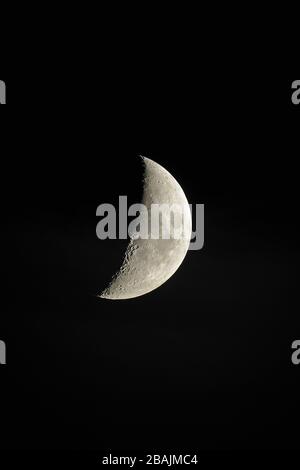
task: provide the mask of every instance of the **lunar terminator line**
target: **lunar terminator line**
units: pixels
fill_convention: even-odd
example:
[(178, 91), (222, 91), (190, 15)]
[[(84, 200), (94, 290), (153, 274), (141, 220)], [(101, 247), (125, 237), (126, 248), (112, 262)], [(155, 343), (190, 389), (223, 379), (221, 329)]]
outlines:
[[(192, 229), (191, 211), (186, 197), (181, 187), (174, 177), (163, 167), (149, 158), (141, 157), (144, 165), (143, 193), (142, 204), (151, 212), (150, 207), (155, 204), (177, 207), (182, 217), (174, 217), (171, 223), (176, 232), (182, 227), (182, 238), (175, 237), (154, 239), (131, 238), (125, 253), (124, 259), (119, 270), (113, 277), (108, 287), (103, 290), (99, 296), (105, 299), (118, 300), (135, 298), (150, 292), (162, 285), (176, 272), (185, 257), (189, 247)], [(167, 213), (162, 213), (162, 225), (169, 216)]]

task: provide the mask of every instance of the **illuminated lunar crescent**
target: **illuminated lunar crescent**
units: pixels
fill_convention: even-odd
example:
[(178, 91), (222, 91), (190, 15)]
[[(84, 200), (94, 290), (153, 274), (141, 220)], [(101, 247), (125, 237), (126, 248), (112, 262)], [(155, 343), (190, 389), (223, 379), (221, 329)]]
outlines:
[(182, 232), (185, 236), (163, 239), (160, 235), (159, 239), (140, 239), (131, 238), (125, 253), (124, 259), (119, 270), (113, 277), (109, 285), (98, 297), (106, 299), (118, 300), (134, 298), (149, 293), (163, 284), (176, 272), (185, 257), (189, 247), (192, 228), (191, 213), (186, 196), (180, 185), (170, 173), (160, 165), (146, 157), (142, 157), (144, 165), (143, 194), (142, 203), (147, 209), (149, 214), (153, 204), (167, 204), (180, 209), (181, 217), (172, 219), (172, 223), (177, 220), (176, 232), (178, 228), (178, 219), (182, 225)]

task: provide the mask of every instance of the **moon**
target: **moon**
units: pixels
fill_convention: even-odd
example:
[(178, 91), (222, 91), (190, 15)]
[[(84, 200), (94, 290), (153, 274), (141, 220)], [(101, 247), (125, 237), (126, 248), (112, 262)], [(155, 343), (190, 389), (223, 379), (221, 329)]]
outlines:
[[(131, 237), (119, 270), (113, 277), (109, 285), (97, 296), (105, 299), (118, 300), (135, 298), (146, 294), (158, 288), (173, 276), (183, 261), (189, 248), (192, 230), (191, 211), (184, 191), (174, 177), (163, 167), (149, 158), (141, 157), (144, 167), (142, 204), (147, 208), (147, 218), (150, 223), (149, 216), (153, 204), (162, 204), (175, 205), (181, 212), (181, 218), (174, 218), (170, 224), (177, 229), (184, 223), (184, 236), (179, 238), (172, 236), (167, 240), (161, 236), (156, 239), (151, 238), (145, 239)], [(162, 221), (166, 214), (162, 213)]]

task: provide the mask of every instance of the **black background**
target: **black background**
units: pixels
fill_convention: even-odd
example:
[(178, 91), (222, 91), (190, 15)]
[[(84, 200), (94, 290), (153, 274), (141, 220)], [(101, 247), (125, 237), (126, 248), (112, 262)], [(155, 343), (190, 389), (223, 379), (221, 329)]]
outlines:
[[(1, 192), (4, 241), (2, 245), (3, 292), (1, 312), (0, 337), (7, 342), (7, 365), (1, 367), (2, 447), (10, 449), (90, 449), (106, 451), (135, 449), (149, 452), (153, 449), (179, 451), (184, 448), (203, 450), (238, 449), (289, 449), (299, 447), (299, 367), (291, 363), (291, 343), (299, 337), (298, 272), (299, 258), (298, 235), (298, 164), (299, 109), (291, 103), (291, 80), (260, 69), (260, 73), (238, 72), (229, 63), (226, 72), (202, 73), (195, 67), (131, 66), (114, 61), (114, 65), (85, 68), (71, 72), (67, 66), (51, 77), (45, 67), (30, 76), (0, 76), (7, 82), (8, 102), (1, 116)], [(179, 271), (162, 287), (150, 294), (130, 301), (110, 302), (95, 297), (118, 266), (125, 244), (119, 241), (101, 241), (96, 238), (96, 208), (100, 203), (117, 201), (118, 195), (127, 194), (135, 203), (140, 191), (140, 170), (136, 160), (139, 154), (148, 156), (168, 169), (183, 187), (190, 203), (205, 203), (205, 244), (202, 250), (189, 252)]]

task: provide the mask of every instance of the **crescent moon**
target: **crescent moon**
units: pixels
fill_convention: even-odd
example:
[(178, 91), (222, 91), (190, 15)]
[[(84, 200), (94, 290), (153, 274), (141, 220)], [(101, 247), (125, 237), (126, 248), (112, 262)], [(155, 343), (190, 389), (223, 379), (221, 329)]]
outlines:
[(149, 158), (141, 157), (144, 165), (143, 192), (142, 203), (150, 214), (152, 204), (162, 204), (175, 205), (180, 209), (183, 216), (180, 220), (180, 224), (184, 225), (184, 237), (165, 239), (161, 237), (157, 239), (140, 239), (131, 238), (125, 253), (123, 261), (119, 270), (113, 277), (108, 287), (103, 290), (99, 297), (114, 300), (130, 299), (144, 295), (156, 289), (166, 282), (178, 269), (185, 257), (188, 250), (192, 231), (191, 211), (184, 191), (174, 177), (163, 167)]

